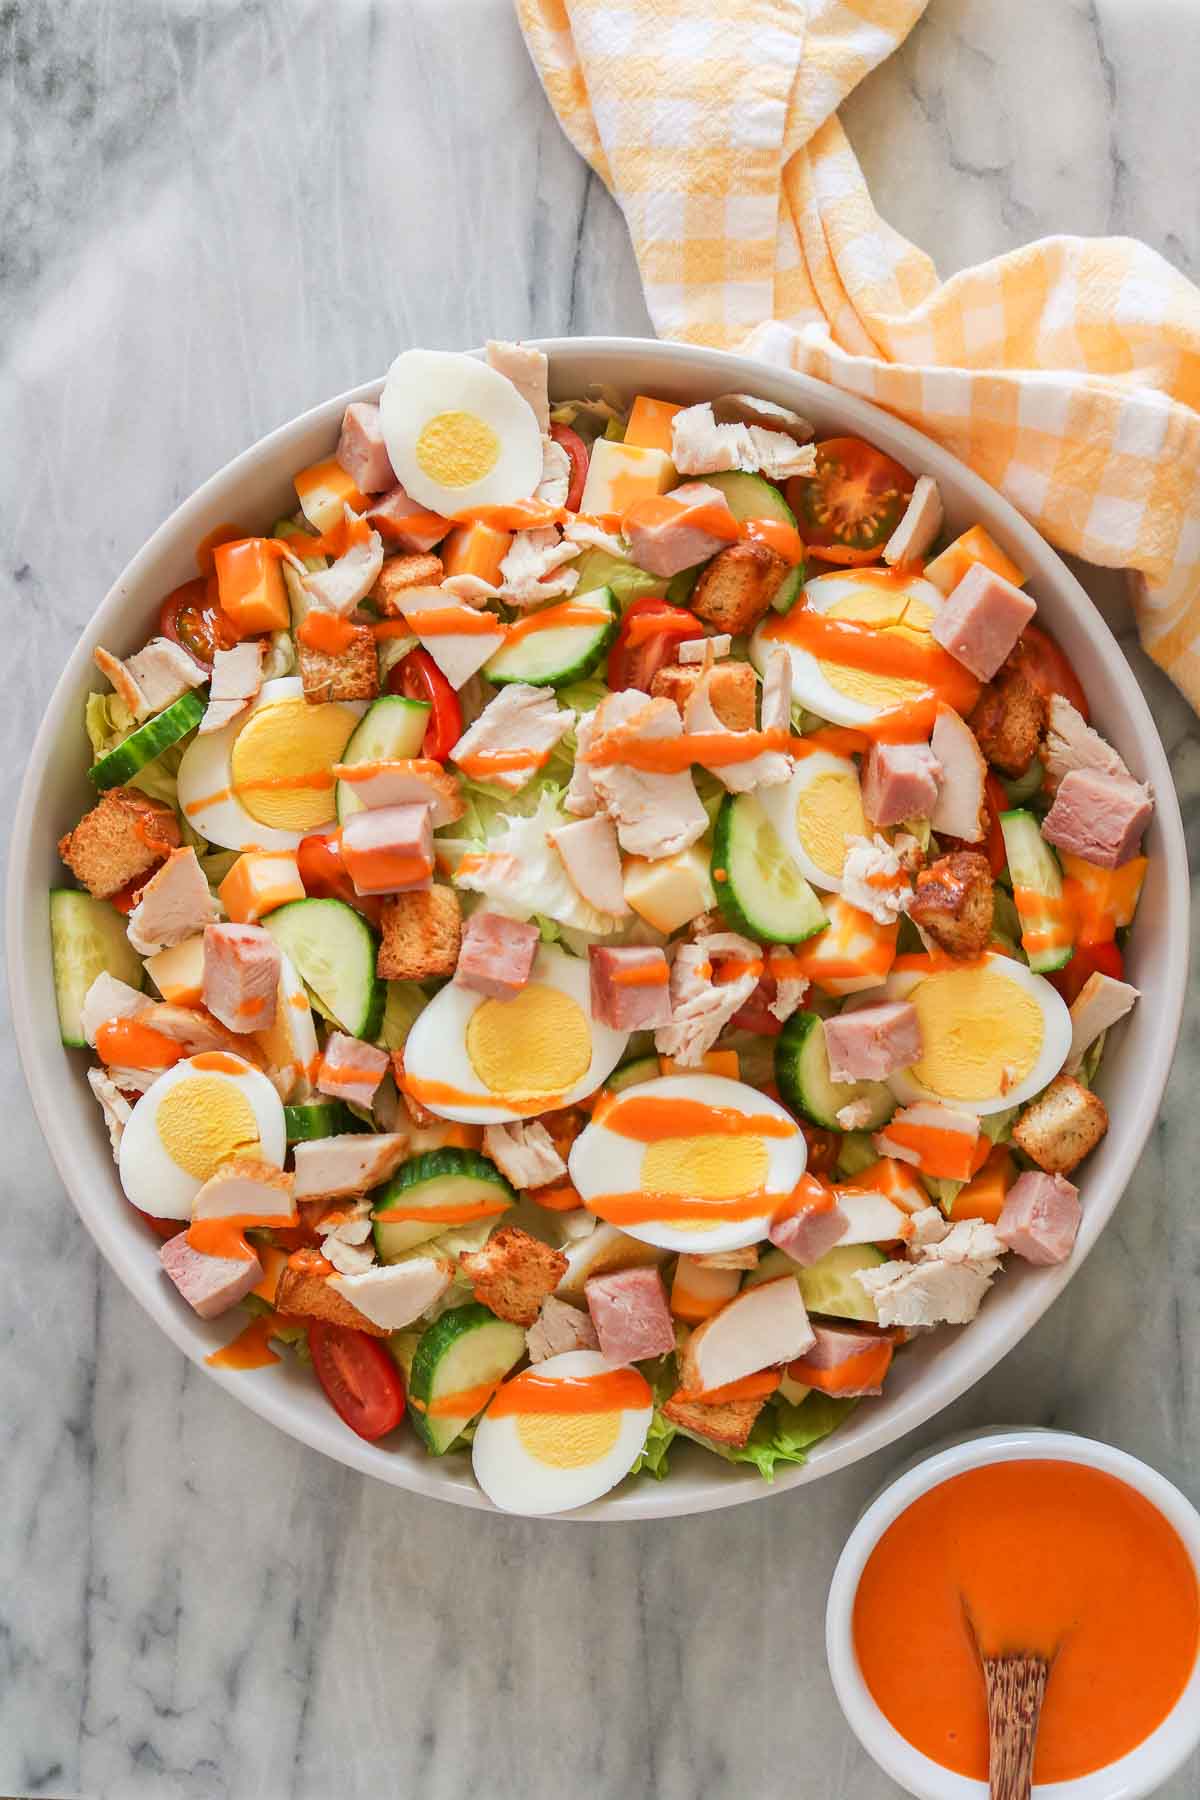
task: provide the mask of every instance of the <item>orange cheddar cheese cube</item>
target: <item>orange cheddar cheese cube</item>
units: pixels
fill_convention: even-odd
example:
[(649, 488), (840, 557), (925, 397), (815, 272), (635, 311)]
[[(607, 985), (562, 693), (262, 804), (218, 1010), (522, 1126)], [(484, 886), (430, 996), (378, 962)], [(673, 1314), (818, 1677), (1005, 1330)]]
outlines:
[(290, 625), (291, 613), (277, 543), (271, 539), (249, 538), (220, 545), (213, 552), (220, 606), (243, 635), (287, 629)]
[(501, 565), (513, 542), (513, 533), (496, 529), (481, 523), (458, 525), (447, 535), (439, 551), (445, 576), (471, 575), (499, 587), (501, 580)]
[(682, 405), (639, 395), (634, 400), (623, 442), (629, 445), (663, 451), (669, 456), (672, 449), (672, 422)]
[(287, 853), (249, 851), (239, 857), (217, 890), (230, 921), (251, 925), (278, 907), (305, 898), (305, 890), (301, 881), (295, 856)]
[(321, 533), (330, 530), (344, 519), (344, 508), (348, 504), (354, 512), (364, 512), (372, 503), (369, 497), (362, 494), (348, 474), (333, 457), (297, 473), (294, 484), (304, 516)]
[(925, 565), (923, 574), (947, 596), (974, 564), (980, 564), (1017, 586), (1022, 586), (1027, 576), (1005, 554), (983, 528), (977, 525), (969, 529), (947, 547), (941, 554)]
[(830, 995), (845, 995), (882, 985), (895, 959), (899, 924), (882, 925), (838, 895), (822, 896), (822, 903), (829, 921), (828, 928), (802, 942), (793, 953), (796, 970), (820, 990)]

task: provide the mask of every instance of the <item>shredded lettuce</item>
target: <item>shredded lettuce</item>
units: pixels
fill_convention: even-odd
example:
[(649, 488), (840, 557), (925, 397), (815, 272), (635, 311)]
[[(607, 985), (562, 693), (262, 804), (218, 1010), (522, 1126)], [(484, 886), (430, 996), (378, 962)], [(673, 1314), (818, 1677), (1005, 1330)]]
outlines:
[(551, 408), (550, 417), (552, 422), (570, 426), (581, 436), (589, 447), (597, 437), (605, 434), (610, 421), (619, 424), (622, 438), (627, 410), (617, 390), (603, 384), (591, 384), (583, 396), (558, 402)]
[(668, 1355), (651, 1364), (642, 1365), (642, 1372), (650, 1383), (654, 1396), (654, 1409), (644, 1448), (632, 1468), (631, 1473), (648, 1475), (657, 1480), (664, 1480), (669, 1473), (668, 1453), (678, 1428), (662, 1414), (661, 1407), (675, 1390), (678, 1380), (675, 1355)]
[(490, 862), (466, 876), (460, 871), (456, 881), (469, 892), (477, 892), (517, 916), (543, 919), (599, 936), (611, 935), (616, 921), (585, 903), (568, 878), (560, 858), (548, 841), (547, 834), (566, 821), (558, 806), (558, 787), (544, 785), (531, 814), (500, 814), (486, 836)]
[(1081, 1066), (1076, 1073), (1081, 1084), (1089, 1088), (1093, 1086), (1100, 1066), (1105, 1046), (1107, 1031), (1103, 1031), (1095, 1040), (1085, 1053)]
[(564, 686), (557, 690), (559, 701), (578, 713), (587, 713), (592, 711), (611, 693), (601, 674), (595, 674)]
[(837, 1162), (838, 1173), (848, 1178), (860, 1173), (880, 1159), (869, 1132), (863, 1131), (852, 1131), (844, 1134), (841, 1141)]
[(135, 729), (136, 724), (131, 708), (115, 693), (92, 692), (85, 703), (85, 727), (93, 753), (94, 760), (98, 760), (115, 748)]
[(745, 1445), (741, 1448), (717, 1444), (688, 1431), (680, 1432), (730, 1463), (748, 1463), (756, 1467), (764, 1480), (772, 1482), (778, 1464), (804, 1464), (812, 1446), (832, 1433), (856, 1406), (857, 1400), (841, 1400), (813, 1391), (797, 1407), (782, 1401), (769, 1402), (757, 1420)]
[(294, 673), (297, 663), (295, 646), (290, 630), (278, 630), (270, 634), (269, 647), (263, 664), (262, 679), (266, 681), (289, 676)]
[(387, 981), (384, 1013), (376, 1044), (389, 1051), (402, 1049), (417, 1018), (431, 997), (418, 983), (409, 981)]

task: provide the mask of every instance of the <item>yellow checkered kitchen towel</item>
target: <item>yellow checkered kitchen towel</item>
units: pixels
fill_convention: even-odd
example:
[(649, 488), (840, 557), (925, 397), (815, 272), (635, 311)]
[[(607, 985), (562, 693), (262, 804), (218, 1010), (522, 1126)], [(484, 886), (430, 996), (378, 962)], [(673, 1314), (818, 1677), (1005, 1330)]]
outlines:
[(1008, 497), (1056, 546), (1102, 565), (1128, 569), (1144, 644), (1195, 705), (1200, 705), (1200, 327), (1200, 292), (1148, 247), (1128, 239), (1049, 238), (940, 282), (931, 260), (879, 219), (835, 111), (845, 96), (904, 39), (928, 0), (516, 0), (518, 15), (541, 80), (568, 136), (618, 199), (628, 221), (655, 328), (665, 337), (745, 352), (797, 368), (873, 401), (931, 434)]

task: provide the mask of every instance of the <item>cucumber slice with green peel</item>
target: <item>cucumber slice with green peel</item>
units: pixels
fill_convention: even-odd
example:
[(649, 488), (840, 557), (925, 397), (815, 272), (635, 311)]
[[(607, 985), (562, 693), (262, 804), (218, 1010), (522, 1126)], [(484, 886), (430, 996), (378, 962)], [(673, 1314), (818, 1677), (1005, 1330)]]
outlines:
[(735, 471), (723, 471), (696, 478), (708, 486), (716, 488), (723, 493), (734, 517), (740, 523), (752, 519), (771, 519), (796, 527), (796, 515), (777, 488), (762, 476)]
[(745, 1275), (743, 1287), (758, 1285), (786, 1275), (793, 1275), (797, 1279), (806, 1308), (810, 1313), (877, 1323), (876, 1303), (855, 1278), (856, 1271), (876, 1267), (887, 1261), (886, 1256), (872, 1245), (838, 1245), (808, 1267), (799, 1265), (777, 1248), (768, 1250), (761, 1256), (757, 1267)]
[[(430, 703), (396, 695), (385, 695), (372, 702), (348, 740), (341, 758), (342, 763), (349, 765), (376, 762), (405, 761), (420, 758), (432, 708)], [(364, 810), (363, 802), (356, 797), (348, 783), (339, 780), (336, 791), (336, 807), (339, 824), (352, 813)]]
[(141, 725), (119, 744), (96, 762), (89, 770), (89, 778), (98, 789), (104, 790), (128, 781), (144, 767), (195, 729), (204, 715), (207, 704), (206, 695), (190, 689), (161, 712)]
[[(380, 1260), (390, 1263), (409, 1250), (454, 1227), (497, 1219), (519, 1199), (516, 1191), (491, 1161), (473, 1150), (452, 1146), (418, 1155), (402, 1165), (375, 1197), (374, 1239)], [(395, 1214), (395, 1222), (388, 1222), (387, 1214)]]
[(1026, 808), (1043, 794), (1045, 779), (1045, 770), (1041, 761), (1035, 757), (1021, 776), (1014, 778), (1000, 775), (999, 779), (1012, 809)]
[(356, 1123), (341, 1101), (326, 1100), (284, 1105), (286, 1142), (290, 1144), (344, 1134), (355, 1128)]
[(793, 565), (771, 598), (770, 604), (772, 609), (781, 614), (787, 614), (802, 596), (806, 572), (805, 564), (801, 563)]
[(816, 894), (783, 845), (754, 793), (724, 796), (715, 825), (711, 871), (721, 913), (732, 928), (761, 941), (794, 945), (827, 928), (828, 919)]
[(1032, 970), (1041, 974), (1063, 967), (1074, 955), (1073, 933), (1064, 917), (1062, 871), (1055, 853), (1042, 837), (1038, 818), (1030, 811), (1021, 808), (1000, 813), (1000, 821), (1021, 931), (1021, 942)]
[(617, 1067), (603, 1085), (606, 1091), (614, 1093), (659, 1077), (660, 1069), (657, 1055), (648, 1055), (635, 1058)]
[(50, 893), (50, 927), (55, 988), (62, 1043), (74, 1048), (86, 1045), (81, 1016), (85, 996), (97, 976), (105, 972), (139, 990), (143, 983), (143, 964), (126, 936), (126, 920), (110, 902), (76, 890), (52, 889)]
[[(444, 1312), (422, 1335), (413, 1358), (408, 1388), (409, 1415), (416, 1432), (434, 1455), (444, 1454), (487, 1403), (491, 1392), (525, 1353), (525, 1333), (520, 1326), (499, 1319), (482, 1304), (471, 1304)], [(457, 1394), (463, 1396), (464, 1412), (447, 1414), (436, 1409)]]
[(536, 686), (556, 687), (586, 678), (599, 666), (616, 634), (620, 615), (617, 600), (608, 586), (600, 586), (579, 597), (590, 608), (607, 613), (606, 622), (589, 625), (563, 625), (534, 630), (511, 645), (502, 646), (484, 666), (482, 674), (496, 685), (518, 682)]
[(861, 1100), (870, 1101), (871, 1113), (858, 1127), (864, 1131), (877, 1130), (890, 1119), (896, 1107), (896, 1097), (886, 1083), (869, 1081), (836, 1082), (831, 1079), (822, 1018), (812, 1012), (802, 1010), (789, 1017), (776, 1041), (774, 1063), (776, 1084), (783, 1102), (817, 1126), (836, 1131), (841, 1130), (836, 1114), (841, 1108)]
[(386, 985), (376, 977), (377, 940), (363, 916), (343, 901), (330, 898), (314, 898), (285, 904), (264, 917), (262, 923), (290, 958), (298, 973), (345, 1033), (373, 1041), (382, 1021)]
[(624, 557), (618, 557), (597, 546), (586, 548), (570, 566), (579, 576), (571, 597), (577, 599), (601, 589), (608, 589), (622, 607), (627, 607), (637, 599), (662, 593), (665, 584), (662, 578), (652, 575)]

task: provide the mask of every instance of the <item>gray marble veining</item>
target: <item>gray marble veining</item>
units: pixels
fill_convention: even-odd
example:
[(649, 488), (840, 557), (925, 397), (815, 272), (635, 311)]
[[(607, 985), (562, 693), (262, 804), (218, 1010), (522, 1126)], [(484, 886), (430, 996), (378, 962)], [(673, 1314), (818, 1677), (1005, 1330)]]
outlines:
[[(705, 1800), (884, 1800), (896, 1791), (860, 1753), (837, 1713), (820, 1648), (823, 1598), (837, 1550), (856, 1509), (912, 1444), (801, 1493), (723, 1515), (599, 1530), (494, 1519), (441, 1508), (351, 1475), (263, 1426), (184, 1362), (102, 1266), (58, 1185), (30, 1112), (8, 1034), (0, 1030), (4, 1126), (0, 1270), (0, 1790), (104, 1800), (317, 1800), (379, 1796)], [(0, 570), (5, 644), (0, 736), (6, 817), (36, 721), (69, 645), (115, 572), (178, 499), (254, 437), (319, 399), (380, 370), (403, 344), (468, 345), (490, 334), (647, 332), (648, 322), (619, 211), (570, 150), (543, 101), (505, 0), (92, 0), (12, 0), (0, 8)], [(1194, 275), (1200, 267), (1200, 149), (1193, 125), (1200, 11), (1188, 0), (936, 0), (906, 47), (850, 100), (845, 116), (883, 214), (932, 252), (943, 272), (1050, 230), (1132, 231)], [(1193, 1194), (1200, 1155), (1200, 1007), (1192, 1005), (1163, 1115), (1121, 1211), (1069, 1291), (1017, 1351), (919, 1438), (986, 1421), (1053, 1422), (1118, 1441), (1200, 1495), (1200, 1234)], [(1182, 701), (1137, 652), (1117, 598), (1110, 603), (1163, 730), (1193, 835), (1200, 827), (1200, 733)], [(1196, 1762), (1163, 1789), (1169, 1800), (1200, 1797)]]

